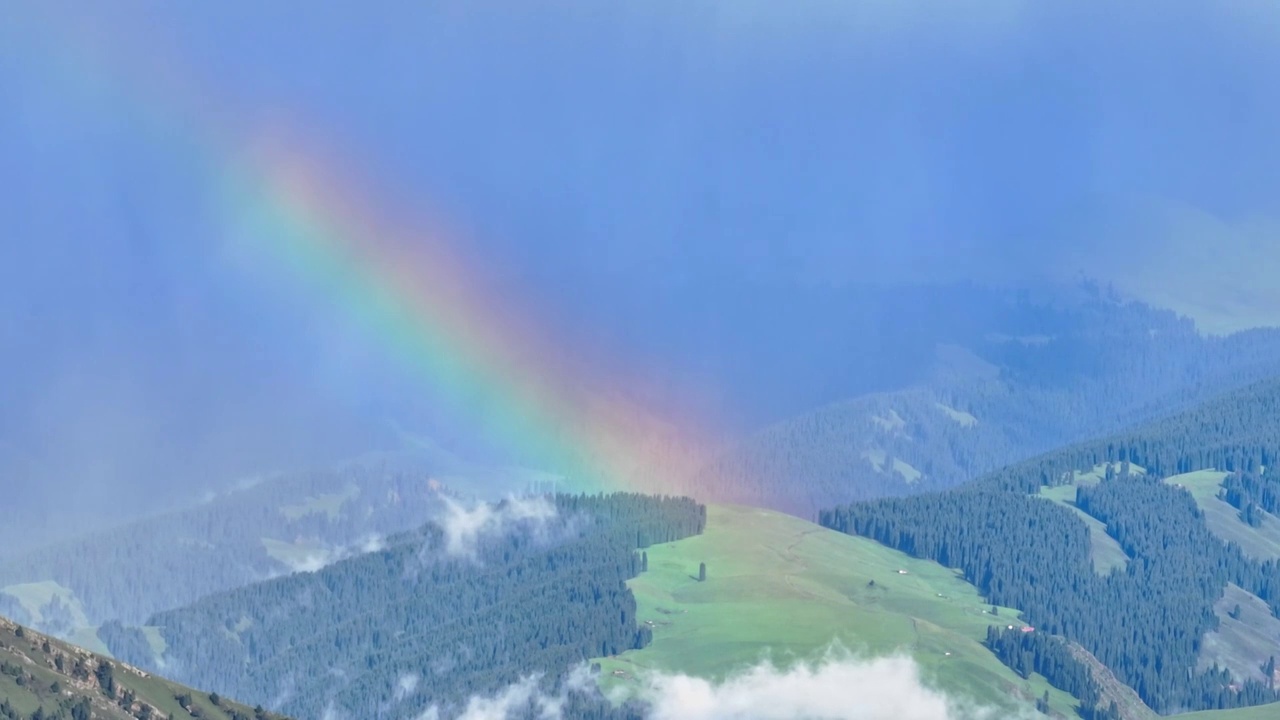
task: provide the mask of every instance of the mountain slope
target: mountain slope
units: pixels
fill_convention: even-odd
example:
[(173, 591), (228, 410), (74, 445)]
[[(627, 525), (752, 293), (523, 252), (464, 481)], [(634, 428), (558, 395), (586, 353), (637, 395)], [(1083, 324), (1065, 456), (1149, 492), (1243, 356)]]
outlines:
[(1002, 331), (935, 348), (932, 375), (911, 388), (833, 403), (770, 426), (739, 442), (703, 472), (698, 484), (713, 497), (767, 506), (805, 516), (832, 504), (947, 488), (1028, 457), (1188, 407), (1247, 384), (1280, 374), (1280, 330), (1256, 330), (1225, 337), (1203, 337), (1189, 321), (1139, 303), (1121, 303), (1099, 292), (1076, 300), (1051, 292), (1044, 298), (1011, 299)]
[(202, 693), (36, 632), (0, 618), (0, 718), (11, 720), (32, 718), (86, 720), (91, 717), (107, 720), (131, 720), (153, 718), (224, 720), (283, 720), (281, 716), (239, 704), (213, 694)]
[[(648, 548), (649, 570), (627, 582), (637, 596), (639, 620), (653, 625), (653, 644), (600, 660), (603, 686), (633, 690), (647, 671), (683, 672), (697, 677), (718, 678), (769, 657), (782, 664), (815, 658), (834, 640), (862, 655), (878, 655), (906, 649), (939, 688), (999, 709), (1030, 704), (1049, 690), (1051, 712), (1075, 718), (1080, 710), (1078, 700), (1033, 672), (1025, 678), (1003, 664), (983, 643), (987, 626), (1024, 625), (1016, 609), (1000, 607), (996, 616), (990, 615), (991, 605), (954, 571), (862, 538), (849, 537), (793, 517), (754, 508), (711, 505), (704, 534)], [(1157, 716), (1135, 694), (1078, 645), (1071, 651), (1085, 662), (1100, 686), (1103, 706), (1115, 699), (1125, 720), (1149, 720)], [(1176, 715), (1197, 720), (1258, 720), (1275, 717), (1280, 704)], [(707, 563), (707, 581), (699, 584), (693, 576), (700, 562)], [(1244, 609), (1242, 621), (1256, 623), (1256, 607)], [(1239, 590), (1229, 590), (1224, 599), (1239, 597)], [(1276, 622), (1263, 605), (1264, 617)], [(1226, 620), (1221, 631), (1231, 631)]]
[(137, 625), (157, 611), (185, 605), (206, 595), (304, 569), (314, 569), (379, 545), (384, 536), (413, 529), (444, 510), (443, 493), (456, 497), (490, 497), (522, 490), (536, 474), (521, 469), (475, 465), (430, 448), (397, 455), (372, 455), (331, 467), (284, 473), (236, 485), (194, 506), (142, 519), (80, 537), (71, 536), (54, 545), (0, 557), (0, 612), (46, 632), (92, 645), (94, 628), (109, 619)]
[[(1223, 667), (1206, 662), (1205, 648), (1213, 646), (1217, 658), (1257, 656), (1231, 646), (1231, 636), (1215, 609), (1231, 584), (1260, 599), (1273, 615), (1280, 606), (1280, 568), (1274, 560), (1249, 556), (1237, 542), (1223, 542), (1223, 523), (1236, 523), (1230, 530), (1240, 537), (1259, 533), (1241, 518), (1219, 515), (1213, 527), (1196, 495), (1169, 476), (1219, 468), (1236, 477), (1264, 478), (1274, 488), (1274, 477), (1248, 474), (1268, 465), (1280, 447), (1280, 382), (1272, 379), (1159, 421), (1108, 437), (1071, 446), (997, 472), (957, 490), (857, 504), (822, 512), (822, 525), (874, 539), (914, 555), (962, 568), (966, 577), (995, 602), (1023, 607), (1031, 624), (1084, 646), (1155, 709), (1164, 712), (1249, 705), (1280, 699), (1265, 678), (1247, 664)], [(1001, 657), (1016, 668), (1053, 667), (1049, 680), (1069, 691), (1078, 690), (1065, 669), (1073, 666), (1061, 647), (1021, 638), (992, 638)], [(1108, 574), (1096, 573), (1091, 535), (1101, 525), (1130, 560)], [(1068, 485), (1075, 486), (1074, 508), (1046, 500), (1041, 494)], [(1081, 511), (1096, 520), (1092, 530), (1078, 515)]]
[[(205, 595), (341, 557), (351, 547), (375, 541), (379, 535), (413, 528), (442, 506), (426, 471), (380, 461), (351, 463), (336, 469), (293, 473), (231, 490), (200, 505), (0, 559), (0, 605), (18, 620), (59, 636), (112, 619), (138, 623), (157, 610), (192, 602)], [(49, 589), (39, 595), (30, 589), (42, 587)]]
[(637, 547), (698, 533), (705, 522), (704, 508), (689, 500), (618, 494), (607, 496), (563, 496), (517, 500), (454, 515), (448, 522), (390, 538), (385, 549), (347, 559), (314, 572), (299, 573), (210, 596), (188, 606), (154, 615), (144, 627), (104, 626), (100, 634), (115, 655), (143, 667), (165, 668), (171, 675), (262, 703), (276, 699), (287, 712), (317, 718), (328, 709), (362, 718), (390, 713), (413, 718), (435, 706), (443, 712), (474, 694), (497, 692), (536, 671), (553, 684), (583, 660), (647, 644), (650, 630), (635, 623), (635, 600), (623, 582), (639, 570)]

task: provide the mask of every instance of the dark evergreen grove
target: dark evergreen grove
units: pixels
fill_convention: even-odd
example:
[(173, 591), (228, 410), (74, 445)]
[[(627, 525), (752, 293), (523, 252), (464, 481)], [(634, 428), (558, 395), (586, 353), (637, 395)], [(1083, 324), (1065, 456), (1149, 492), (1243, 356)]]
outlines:
[[(170, 676), (252, 702), (279, 703), (282, 710), (299, 717), (319, 717), (330, 703), (354, 716), (375, 717), (394, 708), (394, 716), (411, 717), (433, 704), (448, 708), (474, 695), (494, 693), (532, 674), (541, 674), (550, 689), (567, 670), (590, 658), (612, 655), (648, 644), (651, 631), (637, 623), (635, 598), (624, 583), (641, 571), (640, 548), (701, 533), (705, 525), (705, 507), (687, 499), (617, 494), (602, 496), (555, 496), (558, 520), (548, 525), (517, 526), (479, 546), (475, 561), (446, 557), (442, 529), (432, 524), (381, 551), (351, 558), (316, 572), (292, 575), (211, 596), (187, 607), (154, 615), (146, 624), (160, 627), (168, 644), (162, 664)], [(109, 623), (99, 634), (117, 657), (144, 667), (159, 667), (140, 630)], [(615, 710), (588, 697), (572, 697), (577, 717), (626, 717), (634, 708)], [(416, 689), (409, 697), (397, 697), (398, 681), (415, 677)]]
[[(1158, 712), (1247, 706), (1280, 699), (1275, 691), (1256, 681), (1238, 682), (1221, 669), (1197, 670), (1197, 657), (1205, 633), (1219, 627), (1213, 607), (1230, 581), (1261, 597), (1276, 612), (1280, 607), (1280, 572), (1275, 561), (1250, 560), (1236, 544), (1225, 544), (1206, 529), (1203, 514), (1187, 491), (1160, 480), (1170, 475), (1213, 467), (1234, 473), (1223, 492), (1241, 505), (1273, 503), (1269, 480), (1256, 473), (1280, 452), (1280, 382), (1268, 381), (1114, 437), (1075, 445), (1005, 469), (954, 490), (908, 498), (885, 499), (822, 511), (819, 522), (833, 529), (869, 537), (887, 545), (961, 570), (993, 603), (1021, 608), (1037, 631), (1081, 644)], [(1103, 576), (1093, 572), (1087, 526), (1069, 509), (1030, 495), (1042, 487), (1070, 481), (1072, 470), (1088, 469), (1103, 463), (1116, 463), (1099, 484), (1079, 487), (1076, 507), (1101, 521), (1131, 559), (1126, 568)], [(1001, 638), (991, 638), (999, 656), (1015, 670), (1037, 669), (1059, 687), (1091, 697), (1093, 692), (1055, 643), (1023, 638), (1015, 651)], [(1146, 475), (1131, 471), (1133, 463), (1147, 469)]]
[[(1056, 686), (1070, 693), (1080, 701), (1083, 716), (1088, 720), (1120, 720), (1119, 715), (1112, 710), (1109, 703), (1103, 703), (1102, 691), (1086, 665), (1073, 656), (1065, 640), (1045, 633), (1023, 632), (1020, 628), (1002, 629), (992, 626), (988, 628), (985, 644), (1004, 663), (1024, 678), (1028, 678), (1034, 672), (1053, 679)], [(1038, 704), (1038, 708), (1046, 712), (1047, 700)]]

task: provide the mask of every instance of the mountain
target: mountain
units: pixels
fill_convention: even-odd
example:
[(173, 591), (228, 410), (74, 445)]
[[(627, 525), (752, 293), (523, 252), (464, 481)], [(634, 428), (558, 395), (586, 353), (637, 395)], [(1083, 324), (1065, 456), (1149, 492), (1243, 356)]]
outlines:
[[(724, 673), (764, 648), (813, 653), (834, 636), (879, 652), (903, 645), (946, 686), (1000, 707), (1040, 702), (1057, 712), (1109, 714), (1112, 699), (1124, 716), (1256, 704), (1276, 698), (1267, 678), (1268, 636), (1280, 638), (1269, 577), (1280, 551), (1280, 507), (1263, 471), (1268, 455), (1220, 456), (1224, 447), (1270, 448), (1266, 401), (1276, 391), (1269, 380), (1215, 401), (1205, 399), (1280, 373), (1280, 330), (1207, 338), (1184, 318), (1086, 286), (984, 296), (997, 311), (969, 326), (922, 333), (912, 384), (827, 405), (744, 436), (693, 475), (650, 478), (646, 487), (820, 518), (827, 529), (760, 509), (757, 515), (713, 505), (707, 536), (668, 515), (670, 506), (629, 495), (570, 511), (565, 496), (529, 515), (525, 499), (475, 503), (524, 489), (544, 492), (555, 473), (464, 461), (423, 437), (396, 428), (406, 451), (238, 483), (187, 508), (132, 521), (43, 548), (0, 555), (0, 614), (183, 681), (309, 718), (334, 711), (397, 715), (453, 708), (541, 671), (543, 692), (567, 693), (570, 668), (592, 658), (604, 668), (603, 685), (627, 685), (629, 663), (696, 673)], [(680, 597), (700, 598), (697, 615), (718, 633), (742, 633), (735, 649), (694, 650), (688, 665), (670, 659), (690, 649), (661, 629), (688, 627), (657, 608), (692, 610)], [(650, 422), (637, 405), (633, 446), (644, 437), (659, 465), (684, 466), (692, 456), (675, 426)], [(1023, 458), (1088, 437), (1106, 437), (1051, 452), (1060, 480), (1033, 487), (1015, 482)], [(726, 562), (760, 581), (678, 587), (697, 567), (685, 546), (715, 569)], [(921, 581), (907, 605), (890, 610), (881, 590), (912, 585), (867, 573), (896, 562)], [(833, 604), (761, 606), (734, 620), (755, 592), (782, 598), (799, 589)], [(835, 612), (813, 635), (772, 627), (768, 620)], [(583, 718), (639, 711), (605, 707), (596, 696), (571, 695)], [(450, 542), (500, 527), (473, 555), (449, 553)], [(650, 547), (652, 572), (640, 574), (634, 552), (655, 541), (690, 536), (676, 544)], [(635, 512), (668, 529), (641, 539), (626, 503), (639, 503)], [(1135, 632), (1142, 662), (1105, 638)], [(1154, 478), (1174, 475), (1192, 494), (1189, 506)], [(1159, 457), (1110, 455), (1095, 448), (1135, 444)], [(1042, 633), (1016, 637), (999, 618), (1023, 618)], [(1058, 556), (1035, 541), (1046, 532), (1065, 539), (1069, 550)], [(737, 553), (763, 544), (781, 567)], [(998, 548), (1024, 547), (1034, 573)], [(1154, 517), (1167, 517), (1181, 539), (1157, 534)], [(1121, 607), (1109, 621), (1091, 617), (1086, 607)], [(1195, 682), (1172, 681), (1165, 667), (1184, 668)], [(585, 609), (567, 611), (565, 598), (590, 598)], [(900, 631), (927, 627), (931, 645)], [(987, 518), (992, 531), (972, 532), (971, 518)], [(1203, 547), (1195, 565), (1172, 559)], [(965, 599), (959, 611), (933, 597)], [(851, 545), (837, 531), (869, 537)], [(914, 524), (941, 520), (924, 535)]]
[(209, 594), (301, 570), (314, 569), (381, 546), (384, 537), (409, 530), (444, 512), (446, 496), (462, 501), (524, 491), (544, 476), (526, 469), (472, 464), (418, 440), (412, 452), (372, 455), (332, 466), (271, 475), (237, 483), (191, 507), (127, 522), (110, 529), (64, 539), (57, 544), (0, 556), (0, 612), (52, 634), (99, 648), (94, 628), (109, 620), (138, 624), (157, 611), (183, 606)]
[(219, 696), (194, 690), (104, 656), (98, 655), (0, 618), (0, 718), (7, 720), (87, 720), (92, 717), (104, 720), (132, 720), (198, 718), (207, 720), (287, 720), (260, 707), (252, 708)]
[[(403, 718), (461, 706), (473, 695), (497, 692), (531, 674), (542, 674), (550, 692), (587, 659), (647, 645), (652, 631), (636, 621), (636, 600), (624, 583), (643, 569), (637, 549), (699, 533), (705, 524), (705, 508), (689, 500), (614, 493), (607, 496), (540, 496), (478, 506), (412, 532), (388, 538), (384, 550), (355, 556), (314, 572), (303, 572), (211, 595), (188, 606), (155, 614), (140, 628), (109, 622), (99, 632), (112, 654), (142, 667), (156, 669), (307, 718), (329, 713), (373, 718), (392, 711)], [(607, 702), (577, 693), (566, 701), (582, 704), (571, 717), (621, 716)]]
[(932, 372), (909, 387), (829, 404), (761, 429), (735, 444), (704, 469), (693, 486), (709, 498), (761, 505), (811, 518), (820, 508), (851, 501), (945, 489), (982, 474), (1063, 445), (1116, 431), (1137, 422), (1158, 417), (1256, 381), (1280, 374), (1280, 330), (1254, 330), (1223, 337), (1202, 335), (1189, 320), (1138, 302), (1124, 301), (1096, 287), (1085, 286), (1075, 297), (1048, 290), (1038, 294), (1011, 294), (1000, 330), (961, 344), (940, 344), (931, 349)]
[[(1280, 629), (1275, 619), (1280, 604), (1280, 546), (1275, 545), (1277, 477), (1266, 472), (1280, 448), (1280, 379), (1258, 383), (1160, 420), (1095, 440), (1069, 446), (1001, 470), (953, 490), (842, 506), (821, 512), (820, 524), (959, 569), (991, 603), (1020, 608), (1038, 632), (1030, 637), (996, 631), (986, 642), (1006, 664), (1023, 674), (1042, 673), (1056, 686), (1083, 698), (1098, 698), (1099, 682), (1081, 657), (1084, 650), (1159, 713), (1247, 706), (1279, 700), (1272, 654)], [(1109, 717), (1107, 708), (1099, 705), (1096, 716)]]
[[(758, 665), (763, 655), (785, 667), (829, 657), (833, 640), (863, 660), (903, 652), (918, 664), (929, 688), (942, 689), (962, 707), (986, 708), (988, 717), (1029, 717), (1033, 707), (1054, 718), (1088, 717), (1089, 703), (1053, 685), (1036, 668), (1016, 669), (1003, 664), (988, 642), (988, 629), (1015, 630), (1017, 639), (1036, 637), (1045, 631), (1018, 608), (993, 604), (958, 570), (884, 546), (870, 538), (848, 535), (784, 514), (750, 507), (711, 505), (704, 533), (647, 549), (650, 570), (627, 582), (637, 596), (639, 620), (653, 628), (652, 644), (602, 660), (601, 684), (610, 692), (640, 692), (651, 672), (683, 673), (694, 678), (720, 677)], [(1220, 601), (1223, 629), (1207, 638), (1220, 657), (1247, 648), (1274, 647), (1276, 620), (1266, 606), (1235, 586), (1229, 586)], [(1159, 716), (1079, 643), (1066, 643), (1084, 676), (1093, 678), (1099, 703), (1109, 708), (1113, 701), (1124, 720), (1153, 720)], [(1175, 714), (1188, 720), (1258, 720), (1275, 717), (1280, 705), (1258, 706)], [(708, 581), (700, 583), (690, 573), (705, 561)]]
[(377, 546), (381, 535), (412, 528), (443, 506), (437, 491), (443, 487), (423, 465), (380, 457), (331, 469), (290, 473), (242, 484), (190, 508), (144, 519), (27, 552), (0, 557), (0, 606), (20, 621), (61, 636), (112, 619), (139, 622), (155, 611), (188, 603), (207, 594), (332, 561), (361, 548)]

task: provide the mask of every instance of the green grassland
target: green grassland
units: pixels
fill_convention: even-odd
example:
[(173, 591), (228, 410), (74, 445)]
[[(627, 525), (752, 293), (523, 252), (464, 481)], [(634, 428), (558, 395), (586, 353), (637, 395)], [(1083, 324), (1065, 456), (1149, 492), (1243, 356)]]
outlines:
[[(891, 550), (869, 540), (835, 533), (798, 518), (755, 508), (709, 505), (707, 530), (703, 535), (648, 548), (649, 570), (628, 583), (638, 600), (640, 621), (651, 625), (654, 637), (649, 647), (598, 660), (602, 667), (601, 682), (607, 691), (633, 687), (645, 671), (677, 672), (717, 679), (767, 658), (777, 664), (816, 659), (835, 641), (859, 654), (874, 655), (905, 651), (919, 662), (927, 679), (939, 688), (990, 705), (1009, 707), (1049, 691), (1052, 709), (1074, 718), (1077, 700), (1051, 686), (1037, 674), (1026, 681), (1001, 664), (981, 643), (988, 625), (1019, 624), (1017, 609), (1000, 608), (996, 617), (974, 588), (950, 569)], [(1280, 717), (1280, 705), (1176, 715), (1187, 720), (1267, 720)], [(1255, 608), (1246, 607), (1240, 621), (1224, 624), (1224, 634), (1275, 630)], [(707, 563), (707, 582), (697, 582), (698, 564)], [(1145, 706), (1137, 705), (1134, 717), (1155, 717)], [(1083, 483), (1096, 482), (1099, 476), (1083, 472)], [(1218, 651), (1234, 652), (1229, 636)], [(1241, 591), (1223, 600), (1233, 605)]]
[[(1091, 546), (1091, 557), (1096, 571), (1101, 574), (1126, 567), (1129, 559), (1116, 540), (1107, 533), (1105, 524), (1082, 511), (1075, 505), (1078, 487), (1095, 485), (1105, 477), (1108, 469), (1116, 473), (1122, 472), (1121, 463), (1104, 463), (1087, 470), (1073, 472), (1069, 482), (1051, 487), (1042, 487), (1038, 495), (1070, 509), (1088, 526)], [(1131, 463), (1129, 471), (1136, 474), (1145, 474), (1145, 468)]]
[[(1080, 470), (1074, 471), (1071, 484), (1078, 486), (1087, 486), (1094, 485), (1102, 481), (1108, 470), (1116, 474), (1122, 473), (1123, 468), (1122, 463), (1116, 462), (1098, 464), (1091, 469), (1082, 471)], [(1129, 472), (1134, 474), (1145, 475), (1146, 469), (1136, 464), (1130, 464)]]
[[(1165, 482), (1185, 488), (1192, 496), (1205, 515), (1205, 521), (1210, 531), (1225, 542), (1237, 542), (1249, 556), (1262, 560), (1280, 558), (1280, 519), (1263, 512), (1261, 526), (1251, 527), (1240, 519), (1237, 510), (1218, 496), (1221, 484), (1227, 473), (1209, 469), (1168, 477)], [(1128, 559), (1121, 548), (1105, 531), (1105, 525), (1074, 507), (1077, 487), (1095, 484), (1106, 474), (1107, 466), (1103, 464), (1087, 471), (1076, 471), (1068, 484), (1042, 488), (1038, 495), (1070, 508), (1089, 526), (1095, 568), (1100, 572), (1124, 567)], [(1130, 468), (1133, 473), (1144, 473), (1144, 469), (1135, 465)], [(1119, 465), (1113, 462), (1112, 470), (1119, 473)]]
[(1075, 503), (1077, 491), (1077, 485), (1062, 485), (1053, 487), (1042, 487), (1039, 496), (1069, 508), (1088, 526), (1091, 548), (1091, 556), (1095, 571), (1103, 575), (1117, 568), (1122, 569), (1127, 566), (1129, 558), (1116, 540), (1107, 533), (1105, 524), (1076, 507)]
[(1280, 717), (1280, 703), (1271, 704), (1230, 710), (1215, 710), (1181, 714), (1174, 716), (1180, 720), (1275, 720)]
[(1215, 664), (1228, 669), (1239, 679), (1266, 680), (1262, 668), (1280, 645), (1280, 620), (1274, 616), (1265, 601), (1231, 583), (1214, 607), (1220, 627), (1204, 636), (1199, 656), (1200, 667), (1207, 668)]
[(871, 464), (878, 472), (885, 473), (896, 472), (906, 483), (911, 484), (918, 482), (923, 475), (919, 470), (904, 461), (896, 458), (892, 458), (892, 467), (889, 467), (887, 454), (883, 450), (871, 449), (862, 452), (861, 456)]
[(1256, 559), (1265, 560), (1280, 557), (1280, 520), (1266, 513), (1262, 513), (1262, 523), (1260, 527), (1251, 527), (1240, 519), (1237, 509), (1216, 496), (1227, 473), (1214, 470), (1201, 470), (1167, 478), (1166, 482), (1184, 487), (1204, 512), (1206, 525), (1217, 536), (1225, 542), (1233, 541), (1239, 544), (1245, 553)]
[(67, 638), (68, 641), (77, 646), (103, 656), (110, 656), (108, 649), (98, 635), (98, 627), (82, 627), (74, 630)]
[(52, 581), (42, 581), (10, 585), (0, 589), (0, 593), (8, 594), (17, 600), (35, 622), (42, 622), (44, 618), (44, 608), (56, 599), (60, 600), (70, 612), (74, 625), (78, 627), (89, 625), (80, 601), (72, 590)]
[[(93, 717), (105, 720), (130, 720), (138, 716), (144, 704), (173, 720), (198, 717), (208, 720), (233, 720), (236, 714), (242, 717), (254, 718), (254, 709), (223, 699), (215, 703), (210, 695), (176, 684), (69, 644), (0, 619), (0, 663), (8, 668), (0, 676), (0, 701), (6, 701), (25, 717), (40, 709), (49, 715), (86, 697), (90, 700)], [(98, 679), (98, 667), (110, 663), (116, 688), (113, 694), (106, 693)], [(128, 708), (122, 707), (125, 690), (133, 693), (136, 701)], [(85, 673), (77, 675), (74, 669), (78, 663), (83, 665)], [(179, 697), (190, 698), (185, 709), (179, 701)], [(57, 660), (62, 660), (62, 670), (57, 667)]]
[(978, 425), (978, 419), (970, 413), (958, 410), (942, 403), (935, 403), (936, 407), (953, 420), (962, 426), (968, 428)]
[[(996, 617), (974, 588), (952, 571), (932, 562), (914, 559), (870, 541), (830, 531), (798, 518), (755, 508), (710, 506), (705, 534), (648, 549), (649, 570), (629, 583), (638, 600), (640, 621), (652, 624), (654, 640), (648, 647), (601, 660), (603, 683), (610, 689), (632, 685), (638, 672), (658, 670), (718, 678), (768, 657), (780, 665), (794, 659), (813, 660), (835, 641), (856, 653), (881, 655), (901, 651), (911, 654), (937, 686), (986, 704), (1010, 707), (1049, 691), (1052, 707), (1069, 715), (1077, 702), (1036, 675), (1026, 681), (1001, 664), (982, 644), (988, 625), (1022, 624), (1015, 609), (1000, 608)], [(707, 563), (707, 582), (696, 581), (699, 562)]]
[(141, 628), (149, 647), (156, 657), (163, 657), (167, 648), (167, 644), (161, 632), (160, 628), (153, 626), (145, 626)]
[(289, 542), (265, 537), (260, 539), (267, 555), (291, 568), (297, 568), (309, 563), (316, 563), (318, 558), (326, 557), (330, 552), (329, 548), (317, 540), (313, 539), (300, 539), (294, 542)]
[(341, 493), (330, 493), (306, 498), (296, 505), (281, 506), (280, 510), (281, 514), (290, 520), (296, 520), (311, 514), (325, 515), (331, 520), (339, 518), (342, 507), (350, 500), (356, 499), (360, 494), (360, 488), (354, 484), (348, 484)]

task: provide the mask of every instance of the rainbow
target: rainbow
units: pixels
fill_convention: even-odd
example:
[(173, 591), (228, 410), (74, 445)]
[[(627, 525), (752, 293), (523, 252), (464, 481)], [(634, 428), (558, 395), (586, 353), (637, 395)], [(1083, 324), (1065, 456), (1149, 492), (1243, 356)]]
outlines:
[(171, 146), (165, 149), (186, 154), (221, 191), (223, 211), (273, 266), (302, 283), (318, 302), (335, 303), (342, 315), (434, 392), (457, 401), (492, 439), (517, 454), (568, 475), (572, 485), (584, 489), (621, 489), (651, 492), (687, 492), (707, 443), (690, 425), (657, 417), (609, 389), (627, 386), (624, 373), (589, 372), (538, 318), (485, 283), (483, 273), (460, 252), (462, 235), (438, 220), (408, 219), (379, 204), (352, 164), (339, 162), (296, 139), (299, 132), (270, 132), (237, 127), (231, 103), (215, 102), (213, 93), (184, 77), (173, 53), (153, 58), (136, 54), (147, 42), (124, 46), (90, 27), (59, 23), (59, 38), (43, 46), (52, 73), (122, 109)]

